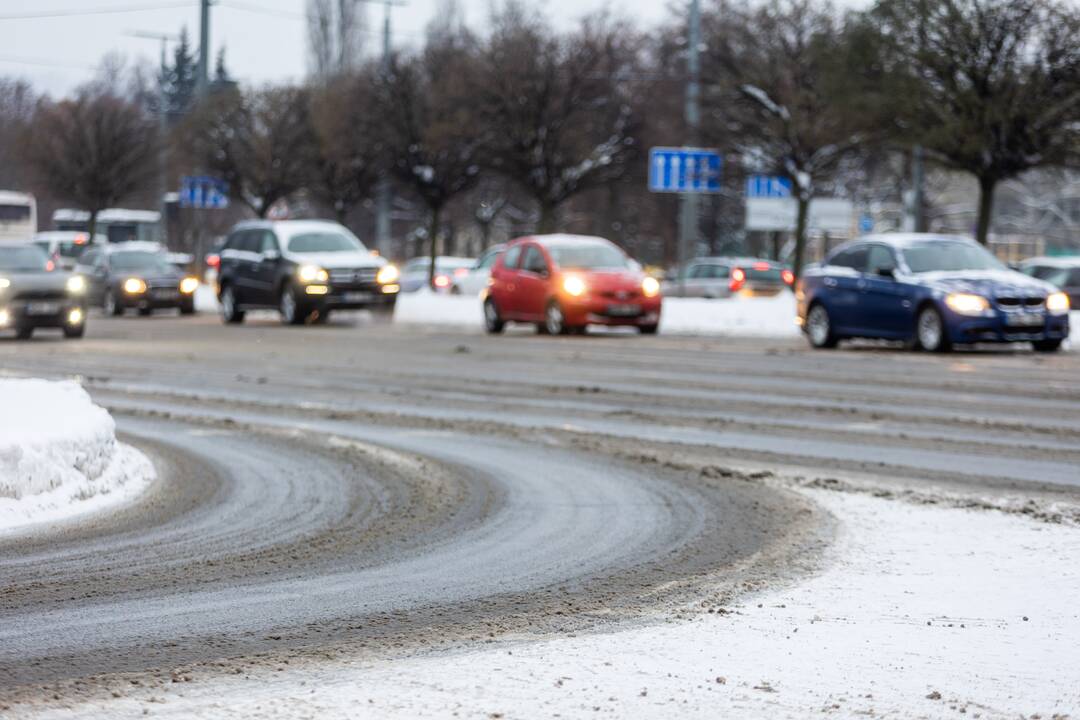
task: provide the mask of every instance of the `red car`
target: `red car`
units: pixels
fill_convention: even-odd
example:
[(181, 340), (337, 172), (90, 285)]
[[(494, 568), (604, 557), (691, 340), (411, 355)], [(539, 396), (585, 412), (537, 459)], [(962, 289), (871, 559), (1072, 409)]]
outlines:
[(485, 326), (489, 333), (500, 333), (508, 321), (535, 323), (540, 331), (552, 334), (583, 332), (588, 324), (635, 326), (644, 334), (656, 334), (661, 312), (660, 286), (657, 280), (648, 276), (615, 244), (598, 237), (562, 235), (548, 235), (523, 238), (513, 241), (495, 263), (484, 299)]

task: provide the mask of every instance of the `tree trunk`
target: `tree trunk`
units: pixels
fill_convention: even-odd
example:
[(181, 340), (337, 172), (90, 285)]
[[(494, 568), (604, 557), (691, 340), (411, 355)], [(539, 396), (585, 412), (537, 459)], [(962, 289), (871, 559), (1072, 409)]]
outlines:
[(345, 203), (338, 199), (335, 203), (335, 214), (337, 222), (342, 225), (345, 225), (348, 212)]
[(429, 288), (435, 290), (436, 263), (438, 248), (438, 237), (440, 222), (441, 206), (432, 206), (429, 227), (429, 255), (430, 261), (428, 283)]
[(540, 220), (538, 230), (540, 234), (546, 234), (555, 233), (557, 226), (557, 205), (551, 202), (542, 200), (540, 203)]
[(997, 183), (996, 179), (988, 177), (979, 178), (980, 191), (978, 215), (976, 229), (976, 240), (983, 245), (987, 245), (989, 232), (992, 220), (995, 187)]
[(795, 252), (792, 267), (793, 274), (796, 281), (800, 278), (802, 267), (804, 263), (809, 205), (811, 199), (801, 196), (798, 199), (798, 207), (797, 220), (795, 232)]

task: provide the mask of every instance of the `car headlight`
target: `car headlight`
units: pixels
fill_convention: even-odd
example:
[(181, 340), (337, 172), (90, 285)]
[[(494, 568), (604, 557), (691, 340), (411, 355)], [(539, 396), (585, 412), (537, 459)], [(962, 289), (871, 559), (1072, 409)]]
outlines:
[(388, 264), (379, 269), (376, 278), (378, 284), (383, 285), (396, 282), (400, 278), (400, 273), (397, 267), (391, 264)]
[(142, 279), (136, 278), (128, 278), (123, 284), (123, 290), (129, 294), (140, 294), (146, 291), (146, 284)]
[(1070, 311), (1070, 301), (1068, 295), (1063, 292), (1054, 292), (1047, 296), (1046, 303), (1046, 307), (1048, 312), (1055, 315), (1061, 315)]
[(188, 276), (182, 279), (179, 285), (180, 293), (187, 294), (193, 294), (198, 287), (199, 283), (197, 278)]
[(964, 293), (953, 293), (945, 296), (945, 304), (954, 312), (961, 315), (974, 316), (982, 315), (990, 309), (989, 301), (984, 297), (979, 295)]
[(298, 277), (301, 281), (306, 283), (317, 282), (326, 282), (329, 278), (328, 272), (324, 269), (315, 265), (301, 265), (297, 272)]
[(645, 297), (649, 297), (649, 298), (657, 296), (660, 292), (660, 284), (655, 278), (648, 276), (642, 280), (642, 291)]
[(66, 289), (68, 293), (75, 295), (84, 293), (86, 289), (86, 283), (85, 278), (79, 275), (76, 275), (69, 278), (66, 282)]
[(574, 275), (563, 277), (562, 286), (563, 290), (569, 295), (576, 297), (583, 295), (586, 291), (587, 287), (585, 282), (581, 277)]
[(6, 278), (0, 277), (0, 289), (4, 289), (9, 287), (10, 285), (10, 280)]

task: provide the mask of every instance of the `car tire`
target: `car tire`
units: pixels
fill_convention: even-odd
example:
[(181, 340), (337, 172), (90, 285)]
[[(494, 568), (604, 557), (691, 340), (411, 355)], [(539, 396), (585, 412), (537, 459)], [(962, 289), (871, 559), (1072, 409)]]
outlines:
[(243, 322), (245, 314), (244, 310), (239, 310), (234, 290), (229, 284), (221, 289), (220, 298), (223, 321), (228, 324), (238, 324)]
[(489, 298), (484, 301), (484, 318), (485, 330), (490, 334), (497, 334), (502, 333), (505, 327), (505, 323), (502, 319), (497, 307), (492, 299)]
[(461, 288), (455, 284), (450, 287), (449, 294), (456, 296), (462, 295)]
[(1044, 353), (1050, 353), (1059, 351), (1062, 344), (1062, 339), (1046, 339), (1032, 342), (1033, 349), (1037, 352)]
[(564, 335), (568, 333), (569, 329), (563, 312), (558, 302), (552, 300), (547, 306), (545, 310), (545, 318), (543, 323), (540, 327), (545, 334), (556, 335)]
[(290, 283), (289, 285), (284, 286), (280, 294), (278, 307), (283, 323), (287, 325), (298, 325), (303, 324), (307, 314), (296, 296), (295, 289)]
[(932, 305), (926, 305), (919, 312), (916, 319), (915, 337), (919, 348), (928, 352), (948, 352), (951, 348), (951, 343), (948, 336), (943, 317), (938, 309)]
[(85, 333), (85, 323), (80, 323), (79, 325), (73, 326), (63, 326), (63, 334), (65, 338), (72, 339), (78, 339), (83, 337)]
[(28, 340), (32, 338), (35, 328), (32, 326), (17, 326), (15, 335), (18, 340)]
[(317, 324), (322, 325), (328, 323), (331, 315), (331, 309), (324, 309), (318, 311), (313, 320), (313, 324)]
[(115, 295), (111, 289), (105, 291), (102, 305), (104, 313), (110, 316), (121, 316), (124, 312), (124, 308), (117, 300)]
[(658, 333), (659, 324), (652, 324), (650, 325), (644, 325), (639, 327), (640, 334), (645, 335), (654, 335)]
[(821, 303), (815, 303), (809, 308), (806, 318), (805, 331), (811, 346), (816, 349), (832, 349), (837, 346), (839, 339), (834, 332), (830, 316), (826, 308)]
[(182, 303), (179, 307), (180, 315), (191, 315), (195, 313), (194, 301)]

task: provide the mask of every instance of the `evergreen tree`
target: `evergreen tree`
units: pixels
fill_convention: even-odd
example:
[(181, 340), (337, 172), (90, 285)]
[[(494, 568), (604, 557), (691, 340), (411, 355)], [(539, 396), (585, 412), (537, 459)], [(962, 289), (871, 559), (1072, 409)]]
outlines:
[(197, 60), (190, 42), (186, 26), (181, 29), (179, 42), (174, 49), (172, 61), (160, 70), (159, 81), (163, 86), (166, 99), (166, 109), (171, 122), (176, 122), (190, 110), (195, 97), (197, 73)]

